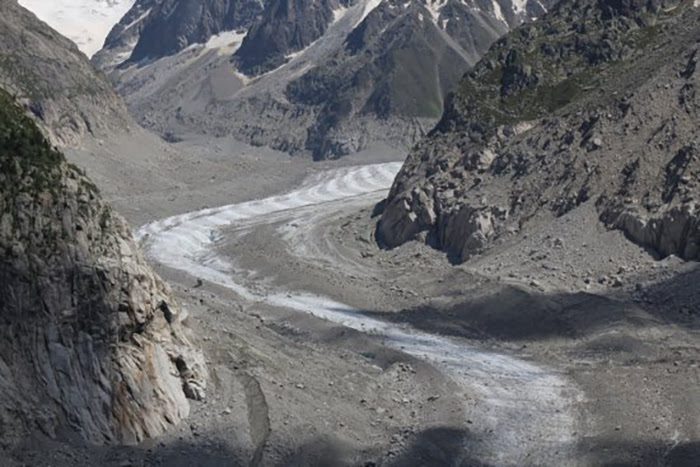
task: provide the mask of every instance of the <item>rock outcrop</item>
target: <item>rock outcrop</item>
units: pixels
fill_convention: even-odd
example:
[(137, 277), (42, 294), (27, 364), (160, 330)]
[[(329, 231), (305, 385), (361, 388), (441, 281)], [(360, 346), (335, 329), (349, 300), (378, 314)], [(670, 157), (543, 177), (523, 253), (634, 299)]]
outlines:
[(412, 151), (395, 182), (378, 227), (378, 237), (389, 248), (413, 239), (422, 239), (447, 252), (456, 261), (463, 261), (520, 231), (528, 223), (562, 215), (584, 203), (595, 203), (603, 223), (625, 232), (628, 237), (660, 257), (675, 255), (688, 259), (699, 259), (698, 202), (700, 198), (700, 162), (698, 152), (700, 98), (697, 91), (700, 78), (697, 66), (700, 37), (700, 12), (691, 1), (645, 1), (611, 2), (565, 0), (539, 21), (520, 27), (494, 45), (477, 66), (463, 79), (435, 130)]
[(77, 146), (87, 134), (98, 136), (106, 132), (126, 129), (131, 121), (123, 101), (115, 93), (105, 78), (94, 69), (88, 60), (71, 41), (60, 35), (25, 9), (17, 4), (16, 0), (0, 0), (0, 87), (17, 96), (22, 104), (34, 115), (44, 131), (54, 144), (62, 146)]
[(0, 90), (0, 386), (3, 396), (0, 406), (0, 445), (8, 448), (36, 429), (49, 436), (65, 436), (73, 432), (89, 443), (135, 443), (160, 434), (189, 415), (188, 398), (203, 399), (207, 372), (201, 352), (189, 341), (183, 322), (186, 316), (174, 300), (168, 287), (146, 264), (125, 221), (104, 204), (95, 186), (78, 169), (66, 163), (62, 155), (51, 147), (34, 123), (6, 92)]

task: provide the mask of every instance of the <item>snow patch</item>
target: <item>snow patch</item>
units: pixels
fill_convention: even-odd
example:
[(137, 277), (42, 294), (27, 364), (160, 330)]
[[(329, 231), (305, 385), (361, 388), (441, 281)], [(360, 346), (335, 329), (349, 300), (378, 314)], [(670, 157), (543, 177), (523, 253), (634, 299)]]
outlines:
[(500, 5), (498, 1), (494, 0), (493, 3), (494, 14), (496, 18), (497, 19), (507, 24), (506, 18), (504, 17), (503, 12)]
[(247, 36), (247, 31), (240, 32), (236, 31), (225, 31), (211, 37), (204, 46), (207, 49), (211, 49), (218, 50), (220, 54), (233, 54), (241, 46), (243, 39)]
[(526, 12), (526, 8), (527, 6), (528, 0), (512, 0), (513, 10), (516, 15), (519, 14)]
[(116, 67), (123, 63), (131, 57), (133, 51), (139, 39), (133, 38), (122, 51), (116, 54), (109, 60), (108, 67)]
[(130, 23), (124, 27), (123, 31), (126, 31), (138, 24), (146, 18), (147, 18), (150, 13), (152, 10), (150, 7), (148, 10), (141, 15), (135, 20)]
[(429, 12), (432, 18), (434, 23), (439, 26), (440, 23), (439, 20), (441, 13), (442, 8), (447, 4), (447, 0), (426, 0), (425, 4), (426, 8)]
[(340, 6), (342, 7), (340, 7), (333, 11), (334, 18), (333, 19), (333, 24), (337, 23), (339, 20), (343, 18), (348, 11), (349, 9), (346, 7)]
[(134, 4), (136, 0), (19, 0), (19, 4), (31, 11), (40, 19), (48, 24), (60, 33), (75, 42), (81, 51), (90, 57), (101, 49), (107, 36), (111, 30), (123, 17)]
[(364, 7), (363, 12), (360, 18), (355, 25), (356, 27), (363, 22), (370, 13), (374, 10), (381, 4), (383, 0), (368, 0)]

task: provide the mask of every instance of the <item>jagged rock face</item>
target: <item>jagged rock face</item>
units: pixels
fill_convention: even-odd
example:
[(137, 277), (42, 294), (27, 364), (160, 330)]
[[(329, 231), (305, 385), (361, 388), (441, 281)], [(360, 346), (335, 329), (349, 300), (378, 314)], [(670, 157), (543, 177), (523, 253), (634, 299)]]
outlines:
[(459, 85), (436, 129), (412, 151), (394, 184), (378, 227), (378, 237), (389, 248), (413, 239), (424, 239), (447, 252), (456, 261), (463, 261), (518, 232), (530, 220), (562, 215), (585, 202), (595, 202), (604, 224), (624, 231), (628, 237), (661, 257), (673, 254), (689, 259), (700, 259), (697, 205), (700, 189), (700, 164), (697, 145), (700, 102), (698, 98), (697, 44), (700, 39), (699, 13), (691, 1), (659, 2), (648, 1), (610, 2), (588, 1), (563, 1), (540, 21), (519, 28), (497, 43)]
[(183, 315), (166, 284), (147, 266), (125, 221), (107, 207), (92, 183), (48, 144), (32, 120), (25, 116), (6, 93), (0, 91), (0, 278), (0, 387), (4, 396), (0, 406), (0, 443), (7, 448), (37, 428), (49, 437), (74, 432), (90, 443), (134, 443), (160, 434), (189, 415), (187, 397), (203, 398), (207, 373), (201, 354), (189, 341), (182, 323)]
[[(420, 0), (409, 2), (397, 0), (272, 0), (265, 3), (264, 11), (250, 23), (248, 32), (240, 42), (218, 51), (188, 49), (175, 56), (173, 50), (160, 50), (161, 60), (137, 67), (129, 63), (103, 59), (126, 53), (124, 48), (108, 46), (95, 59), (110, 72), (118, 88), (143, 124), (164, 134), (196, 131), (219, 135), (230, 135), (255, 145), (264, 145), (295, 154), (311, 154), (317, 159), (337, 157), (358, 151), (377, 143), (403, 147), (413, 144), (441, 115), (445, 95), (488, 48), (491, 43), (515, 25), (543, 14), (550, 1)], [(134, 42), (133, 31), (139, 28), (133, 25), (127, 35)], [(205, 34), (197, 39), (201, 44), (210, 39)], [(146, 18), (162, 14), (154, 8)]]
[(38, 122), (54, 144), (65, 146), (76, 146), (88, 134), (98, 135), (110, 130), (127, 128), (129, 122), (128, 113), (122, 101), (114, 92), (110, 84), (94, 70), (87, 59), (72, 42), (60, 35), (12, 0), (0, 0), (0, 87), (19, 97), (21, 101), (37, 118)]
[[(162, 0), (152, 6), (147, 19), (143, 25), (137, 42), (129, 59), (132, 62), (150, 58), (157, 58), (179, 52), (191, 44), (205, 42), (211, 37), (219, 32), (249, 27), (252, 22), (262, 11), (262, 4), (257, 0)], [(134, 9), (143, 9), (143, 5), (136, 5)]]
[(96, 67), (101, 70), (106, 70), (111, 69), (127, 61), (131, 56), (135, 47), (139, 41), (140, 36), (151, 20), (150, 13), (164, 1), (162, 0), (137, 0), (128, 11), (124, 17), (111, 30), (105, 40), (104, 47), (93, 56), (91, 60)]
[(346, 6), (343, 1), (335, 0), (269, 0), (262, 17), (252, 25), (240, 48), (235, 55), (240, 70), (249, 75), (257, 75), (274, 69), (286, 63), (288, 54), (304, 49), (322, 36), (334, 19), (334, 12)]

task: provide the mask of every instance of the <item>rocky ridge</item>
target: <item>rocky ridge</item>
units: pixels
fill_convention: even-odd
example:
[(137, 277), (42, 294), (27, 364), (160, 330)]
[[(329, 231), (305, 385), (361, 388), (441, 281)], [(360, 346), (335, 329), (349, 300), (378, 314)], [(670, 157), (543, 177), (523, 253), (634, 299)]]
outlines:
[(0, 7), (3, 13), (0, 19), (0, 87), (18, 97), (20, 102), (33, 114), (52, 143), (62, 146), (77, 146), (87, 134), (98, 136), (108, 131), (128, 128), (131, 121), (125, 106), (105, 78), (96, 72), (88, 60), (71, 41), (60, 35), (13, 0), (0, 0)]
[(697, 118), (700, 105), (697, 90), (700, 78), (697, 66), (700, 37), (700, 13), (690, 1), (635, 1), (614, 3), (582, 0), (562, 2), (538, 22), (523, 26), (496, 44), (460, 84), (435, 130), (413, 150), (394, 184), (378, 227), (378, 237), (389, 248), (419, 238), (447, 252), (454, 261), (462, 262), (517, 234), (528, 224), (560, 216), (586, 203), (594, 203), (601, 221), (611, 228), (622, 229), (631, 240), (645, 246), (657, 257), (676, 255), (686, 259), (700, 259), (700, 226), (697, 206), (700, 183)]
[[(141, 28), (141, 32), (129, 60), (134, 61), (160, 57), (177, 53), (192, 44), (205, 42), (212, 36), (224, 31), (247, 28), (262, 11), (262, 3), (255, 0), (244, 1), (232, 0), (206, 0), (198, 2), (184, 2), (176, 0), (158, 1), (152, 6)], [(134, 8), (138, 12), (145, 7), (139, 2)], [(119, 28), (110, 35), (119, 38)]]
[(175, 302), (167, 285), (147, 266), (126, 222), (104, 203), (94, 185), (77, 168), (66, 163), (62, 155), (51, 147), (33, 122), (6, 92), (0, 90), (0, 318), (0, 384), (4, 397), (0, 405), (1, 449), (10, 449), (36, 430), (50, 437), (76, 436), (92, 444), (135, 443), (162, 433), (189, 415), (188, 398), (203, 399), (207, 375), (202, 354), (190, 341), (184, 323), (186, 315)]
[[(401, 2), (397, 0), (297, 2), (275, 0), (265, 3), (262, 11), (243, 16), (240, 21), (211, 26), (205, 7), (195, 12), (173, 6), (175, 13), (168, 15), (163, 3), (150, 7), (154, 0), (141, 0), (113, 31), (104, 49), (95, 58), (95, 63), (108, 72), (135, 115), (144, 125), (164, 135), (193, 132), (232, 136), (249, 143), (270, 147), (294, 154), (311, 154), (317, 159), (339, 157), (383, 142), (395, 147), (408, 147), (440, 118), (445, 94), (458, 82), (460, 76), (487, 50), (490, 44), (512, 27), (543, 14), (550, 2), (499, 0), (492, 3), (460, 0)], [(143, 52), (154, 36), (167, 38), (157, 51)], [(211, 46), (223, 39), (223, 46)], [(178, 34), (181, 29), (191, 34)]]

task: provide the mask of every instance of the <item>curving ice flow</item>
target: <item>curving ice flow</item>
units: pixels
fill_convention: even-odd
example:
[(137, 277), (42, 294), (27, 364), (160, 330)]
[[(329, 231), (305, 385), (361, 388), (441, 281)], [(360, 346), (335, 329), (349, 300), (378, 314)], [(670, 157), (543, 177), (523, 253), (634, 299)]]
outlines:
[(184, 271), (235, 291), (244, 299), (300, 311), (352, 329), (381, 337), (383, 344), (429, 362), (439, 368), (467, 391), (478, 396), (478, 406), (469, 408), (470, 431), (473, 436), (465, 450), (487, 463), (498, 465), (571, 465), (575, 418), (572, 405), (580, 396), (564, 377), (549, 369), (503, 354), (485, 351), (458, 341), (367, 316), (358, 310), (330, 299), (309, 294), (279, 290), (263, 292), (251, 290), (238, 280), (229, 263), (217, 254), (213, 248), (219, 237), (219, 230), (232, 224), (263, 225), (273, 221), (301, 219), (313, 208), (315, 212), (334, 212), (341, 201), (373, 194), (380, 195), (387, 190), (400, 167), (400, 163), (392, 163), (339, 169), (319, 174), (309, 179), (297, 190), (279, 196), (176, 216), (146, 225), (138, 233), (150, 257), (167, 266)]
[(388, 189), (400, 167), (401, 163), (387, 163), (358, 167), (336, 169), (330, 177), (325, 173), (312, 176), (298, 189), (289, 193), (264, 199), (204, 210), (172, 217), (148, 224), (137, 231), (137, 239), (144, 241), (149, 256), (164, 265), (190, 273), (233, 290), (248, 300), (260, 299), (231, 278), (229, 266), (223, 259), (211, 254), (210, 249), (219, 237), (217, 231), (234, 223), (257, 218), (264, 218), (276, 213), (363, 195)]

